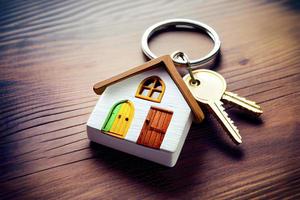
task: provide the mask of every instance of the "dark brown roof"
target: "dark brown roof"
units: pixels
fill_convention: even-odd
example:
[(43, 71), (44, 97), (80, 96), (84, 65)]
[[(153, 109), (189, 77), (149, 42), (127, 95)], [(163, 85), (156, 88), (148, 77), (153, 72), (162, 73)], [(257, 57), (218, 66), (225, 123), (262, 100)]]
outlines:
[(180, 75), (174, 65), (172, 59), (167, 55), (149, 61), (144, 64), (129, 70), (113, 77), (103, 81), (96, 83), (93, 88), (96, 94), (102, 94), (106, 88), (108, 86), (125, 79), (140, 73), (160, 67), (164, 67), (177, 86), (180, 91), (193, 112), (195, 117), (196, 122), (200, 122), (204, 119), (204, 115), (198, 103), (195, 99), (191, 93)]

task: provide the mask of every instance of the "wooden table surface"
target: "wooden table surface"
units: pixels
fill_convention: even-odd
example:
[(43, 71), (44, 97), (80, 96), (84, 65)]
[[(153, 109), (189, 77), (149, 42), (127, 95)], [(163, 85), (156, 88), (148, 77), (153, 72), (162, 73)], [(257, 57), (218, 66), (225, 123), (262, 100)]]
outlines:
[[(300, 128), (299, 124), (300, 100), (299, 95), (300, 87), (300, 33), (299, 0), (272, 1), (129, 1), (43, 0), (39, 1), (3, 0), (0, 4), (0, 84), (1, 88), (0, 111), (0, 199), (192, 199), (300, 199)], [(89, 142), (86, 133), (86, 122), (98, 98), (92, 90), (93, 84), (141, 64), (147, 61), (141, 52), (140, 43), (141, 37), (146, 28), (155, 23), (169, 18), (186, 18), (202, 21), (213, 27), (219, 35), (222, 42), (222, 52), (221, 61), (213, 68), (224, 76), (228, 82), (228, 89), (257, 102), (262, 106), (264, 112), (260, 119), (253, 118), (231, 107), (228, 108), (228, 113), (238, 127), (243, 138), (243, 144), (239, 146), (234, 145), (213, 117), (206, 115), (206, 119), (201, 125), (193, 124), (187, 138), (177, 164), (174, 168), (168, 168)], [(151, 47), (155, 53), (161, 55), (171, 53), (176, 50), (185, 51), (192, 59), (206, 54), (213, 44), (204, 36), (193, 32), (175, 31), (162, 33), (152, 40)]]

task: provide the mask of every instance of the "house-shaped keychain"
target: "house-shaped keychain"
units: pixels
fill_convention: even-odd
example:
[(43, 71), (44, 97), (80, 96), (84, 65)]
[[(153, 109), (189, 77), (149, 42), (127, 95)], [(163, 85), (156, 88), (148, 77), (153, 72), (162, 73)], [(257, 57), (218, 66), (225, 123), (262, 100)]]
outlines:
[(200, 107), (190, 92), (182, 78), (176, 69), (170, 56), (163, 56), (152, 60), (140, 66), (127, 71), (109, 79), (100, 82), (94, 85), (94, 91), (101, 96), (98, 101), (87, 123), (87, 131), (89, 139), (94, 142), (149, 160), (171, 167), (175, 165), (193, 120), (199, 122), (203, 120), (204, 116)]

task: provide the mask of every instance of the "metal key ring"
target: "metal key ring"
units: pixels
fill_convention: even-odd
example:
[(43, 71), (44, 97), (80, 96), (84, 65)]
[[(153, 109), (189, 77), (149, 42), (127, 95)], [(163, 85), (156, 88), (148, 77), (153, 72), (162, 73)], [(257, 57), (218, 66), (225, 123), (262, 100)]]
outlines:
[[(195, 28), (193, 29), (204, 31), (212, 40), (214, 44), (214, 46), (212, 50), (205, 56), (195, 60), (190, 60), (190, 65), (193, 66), (198, 66), (208, 62), (209, 61), (214, 58), (218, 53), (220, 49), (221, 43), (218, 34), (209, 26), (203, 23), (197, 21), (186, 19), (169, 19), (171, 20), (166, 20), (155, 24), (149, 27), (143, 34), (141, 44), (142, 42), (142, 49), (144, 53), (149, 59), (154, 59), (158, 57), (153, 53), (151, 51), (149, 47), (148, 43), (151, 37), (155, 33), (158, 31), (165, 29), (172, 26), (172, 27), (176, 27), (178, 26), (182, 27)], [(175, 64), (179, 64), (182, 65), (186, 64), (185, 62), (172, 57), (173, 60)]]

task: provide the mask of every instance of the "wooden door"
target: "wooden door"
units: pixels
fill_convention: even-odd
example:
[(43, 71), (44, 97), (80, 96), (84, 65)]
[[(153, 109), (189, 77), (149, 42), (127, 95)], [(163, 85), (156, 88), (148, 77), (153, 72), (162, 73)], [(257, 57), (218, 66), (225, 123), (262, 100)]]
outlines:
[(102, 131), (108, 134), (116, 137), (123, 138), (125, 137), (127, 133), (134, 115), (134, 107), (132, 103), (132, 102), (126, 100), (118, 103), (114, 105), (106, 119), (102, 129)]
[(173, 113), (174, 112), (163, 109), (155, 107), (151, 107), (148, 114), (138, 139), (137, 144), (143, 145), (149, 147), (157, 149), (159, 149), (171, 120)]

